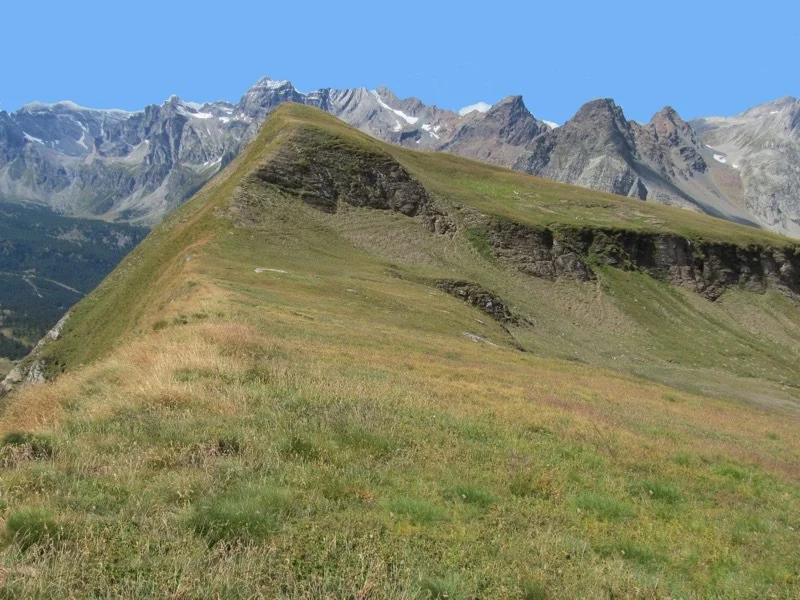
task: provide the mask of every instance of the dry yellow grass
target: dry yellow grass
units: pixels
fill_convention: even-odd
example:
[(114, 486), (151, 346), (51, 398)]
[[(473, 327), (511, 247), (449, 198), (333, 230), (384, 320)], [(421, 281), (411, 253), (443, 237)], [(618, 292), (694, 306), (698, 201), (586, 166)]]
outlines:
[[(184, 421), (248, 423), (254, 414), (254, 395), (264, 394), (270, 411), (288, 389), (293, 397), (348, 407), (348, 422), (372, 427), (375, 411), (413, 415), (421, 422), (465, 429), (465, 435), (488, 439), (466, 453), (462, 443), (444, 447), (421, 428), (415, 441), (386, 476), (403, 478), (410, 467), (426, 480), (426, 470), (462, 473), (474, 481), (492, 481), (491, 492), (503, 498), (503, 481), (531, 472), (533, 484), (551, 499), (533, 504), (540, 518), (555, 541), (572, 529), (590, 547), (604, 547), (618, 538), (657, 541), (658, 551), (676, 557), (689, 550), (707, 552), (712, 566), (716, 550), (741, 551), (701, 530), (683, 529), (701, 515), (712, 523), (740, 514), (751, 492), (747, 486), (715, 482), (714, 470), (729, 464), (760, 480), (767, 477), (796, 499), (800, 459), (796, 419), (676, 391), (622, 374), (475, 343), (461, 337), (376, 324), (348, 316), (346, 331), (337, 317), (322, 323), (316, 311), (244, 306), (246, 298), (205, 283), (174, 300), (166, 314), (209, 315), (139, 336), (101, 361), (52, 384), (28, 388), (15, 399), (2, 420), (2, 431), (31, 430), (76, 445), (65, 455), (58, 455), (54, 467), (109, 473), (132, 489), (148, 489), (147, 478), (163, 479), (155, 465), (198, 465), (189, 471), (176, 467), (173, 494), (184, 511), (220, 484), (214, 466), (219, 460), (212, 442), (151, 443), (96, 455), (97, 434), (87, 433), (124, 415), (148, 415), (168, 429)], [(656, 580), (666, 576), (672, 589), (683, 589), (680, 576), (613, 563), (587, 564), (581, 578), (554, 579), (543, 566), (556, 558), (544, 548), (541, 555), (524, 559), (500, 552), (518, 569), (529, 559), (534, 579), (553, 591), (595, 597), (605, 583), (624, 595), (635, 597), (634, 588), (659, 598)], [(645, 512), (624, 525), (624, 536), (613, 519), (585, 517), (569, 508), (583, 487), (628, 496), (625, 485), (636, 485), (638, 472), (644, 480), (675, 481), (684, 500), (669, 520)], [(371, 556), (379, 571), (365, 580), (345, 569), (354, 580), (338, 589), (368, 589), (374, 596), (409, 597), (413, 592), (384, 593), (398, 582), (386, 572), (384, 553)], [(353, 489), (357, 511), (375, 512), (394, 493), (363, 478)], [(12, 577), (22, 590), (47, 589), (41, 577), (61, 576), (51, 570), (61, 562), (40, 564), (41, 570), (23, 575), (13, 570), (14, 558), (9, 554)], [(569, 454), (589, 452), (585, 469), (611, 479), (609, 483), (572, 482)], [(223, 579), (235, 575), (256, 586), (255, 572), (244, 575), (240, 569), (258, 569), (260, 549), (245, 549)], [(436, 526), (402, 525), (389, 538), (399, 553), (414, 536), (436, 536)], [(511, 441), (523, 432), (549, 439), (545, 459), (528, 454)], [(181, 519), (172, 508), (158, 517), (169, 531), (181, 532)], [(303, 478), (330, 471), (326, 458), (303, 470)], [(199, 593), (198, 573), (185, 572), (187, 595)], [(704, 590), (702, 565), (689, 570), (688, 578)], [(237, 315), (216, 316), (215, 307), (244, 305)], [(488, 578), (502, 596), (505, 576), (499, 571)], [(287, 523), (276, 559), (288, 550), (282, 545), (295, 537)], [(314, 597), (307, 582), (300, 576), (298, 596)], [(464, 532), (487, 526), (466, 516)], [(789, 581), (766, 589), (787, 597)], [(12, 503), (24, 501), (28, 492), (6, 492)], [(520, 507), (512, 502), (499, 512), (509, 518)], [(23, 462), (10, 484), (35, 465)], [(341, 536), (352, 526), (351, 516), (342, 516)], [(772, 494), (760, 489), (757, 497), (770, 506)], [(374, 423), (377, 435), (394, 435), (379, 422)], [(268, 438), (285, 436), (267, 426), (261, 432)], [(248, 375), (255, 366), (260, 370), (256, 385)], [(470, 589), (471, 578), (462, 576), (460, 586)], [(472, 452), (488, 443), (485, 457)], [(261, 582), (263, 594), (275, 583)], [(48, 491), (37, 502), (51, 502)], [(264, 458), (275, 452), (268, 443)], [(168, 509), (153, 505), (156, 515)], [(241, 457), (244, 464), (261, 458)]]

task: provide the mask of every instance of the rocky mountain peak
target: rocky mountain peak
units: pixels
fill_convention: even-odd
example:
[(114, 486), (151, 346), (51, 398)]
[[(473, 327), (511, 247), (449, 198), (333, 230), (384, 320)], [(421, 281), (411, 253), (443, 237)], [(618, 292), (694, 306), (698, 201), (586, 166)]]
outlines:
[(495, 104), (485, 113), (472, 113), (480, 116), (480, 121), (488, 125), (490, 122), (504, 142), (517, 145), (527, 143), (542, 131), (542, 127), (524, 104), (522, 96), (515, 95), (507, 97)]
[(577, 112), (569, 122), (576, 124), (590, 122), (599, 124), (604, 123), (612, 123), (617, 121), (627, 125), (627, 121), (624, 116), (622, 109), (610, 98), (601, 98), (592, 100), (581, 106)]
[(662, 107), (662, 109), (655, 113), (651, 119), (650, 123), (669, 122), (674, 123), (678, 121), (682, 121), (681, 117), (673, 107), (669, 106)]
[(264, 76), (257, 81), (249, 90), (264, 89), (268, 89), (273, 90), (290, 88), (294, 89), (290, 81), (286, 80), (276, 80), (266, 76)]
[[(638, 154), (641, 159), (670, 181), (685, 181), (693, 178), (695, 174), (705, 172), (707, 167), (700, 144), (692, 127), (682, 119), (676, 110), (669, 105), (656, 112), (647, 125), (643, 126), (636, 125), (634, 129)], [(676, 203), (681, 204), (684, 199), (679, 199)], [(671, 203), (676, 201), (670, 198)]]
[(493, 105), (486, 113), (473, 111), (465, 115), (451, 141), (441, 146), (440, 149), (462, 154), (497, 164), (505, 165), (514, 164), (530, 142), (542, 132), (550, 129), (537, 121), (524, 104), (521, 96), (510, 96)]
[(658, 137), (676, 143), (680, 137), (685, 137), (694, 141), (695, 136), (691, 127), (687, 122), (683, 120), (675, 109), (669, 106), (668, 105), (653, 115), (648, 125), (654, 130)]
[(580, 108), (574, 117), (552, 133), (562, 140), (571, 140), (587, 150), (591, 154), (598, 154), (602, 152), (609, 151), (626, 159), (635, 153), (635, 142), (631, 124), (625, 117), (621, 108), (610, 98), (590, 100)]
[(510, 114), (525, 115), (533, 116), (524, 104), (523, 97), (520, 95), (511, 95), (501, 100), (490, 107), (485, 114), (498, 113), (506, 112)]
[(380, 85), (375, 91), (383, 102), (395, 108), (398, 108), (413, 116), (418, 116), (426, 109), (426, 105), (422, 103), (419, 99), (412, 97), (401, 99), (391, 90), (384, 85)]

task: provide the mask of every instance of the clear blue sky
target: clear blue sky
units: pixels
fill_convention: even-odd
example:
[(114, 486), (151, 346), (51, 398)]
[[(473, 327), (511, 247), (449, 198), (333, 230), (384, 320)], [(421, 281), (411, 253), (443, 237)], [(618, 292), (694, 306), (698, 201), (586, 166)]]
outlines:
[(675, 0), (654, 3), (618, 1), (480, 2), (394, 1), (174, 2), (168, 0), (127, 2), (47, 1), (31, 3), (7, 2), (2, 8), (2, 74), (0, 78), (0, 109), (15, 110), (25, 102), (68, 99), (90, 107), (138, 109), (150, 103), (159, 103), (174, 93), (187, 100), (237, 99), (262, 75), (291, 80), (301, 92), (319, 88), (387, 85), (400, 96), (410, 95), (452, 110), (481, 100), (492, 103), (510, 94), (521, 94), (536, 117), (563, 122), (584, 102), (595, 97), (613, 97), (630, 117), (644, 122), (663, 105), (672, 105), (686, 118), (717, 114), (735, 114), (748, 107), (786, 95), (800, 96), (800, 2), (762, 0), (758, 2)]

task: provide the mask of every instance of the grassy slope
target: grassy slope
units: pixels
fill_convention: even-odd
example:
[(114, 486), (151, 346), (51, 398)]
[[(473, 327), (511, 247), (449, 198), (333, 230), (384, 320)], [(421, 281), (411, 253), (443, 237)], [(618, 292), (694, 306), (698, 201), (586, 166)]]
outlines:
[[(505, 177), (543, 197), (572, 194), (562, 215), (589, 219), (591, 193), (444, 156), (419, 155), (380, 144), (310, 109), (282, 107), (247, 152), (143, 243), (75, 313), (67, 336), (51, 350), (69, 367), (92, 362), (51, 384), (26, 390), (5, 410), (0, 428), (40, 436), (2, 447), (6, 542), (1, 573), (6, 597), (45, 596), (69, 590), (80, 596), (407, 597), (445, 589), (451, 597), (765, 597), (796, 597), (800, 561), (795, 552), (800, 514), (800, 449), (792, 390), (781, 390), (781, 381), (792, 377), (800, 338), (796, 309), (779, 296), (728, 293), (716, 304), (634, 274), (603, 270), (598, 285), (542, 282), (506, 271), (482, 257), (467, 238), (429, 235), (413, 218), (356, 208), (327, 216), (291, 198), (237, 185), (295, 127), (321, 126), (351, 143), (391, 151), (445, 201), (460, 201), (504, 211), (524, 210), (506, 199), (490, 205), (494, 179), (502, 191)], [(466, 277), (493, 288), (535, 325), (508, 332), (475, 310), (423, 283), (440, 275)], [(596, 195), (634, 225), (641, 209), (648, 227), (698, 228), (683, 212)], [(254, 229), (235, 228), (219, 214), (233, 194), (262, 194), (265, 220)], [(596, 366), (605, 365), (711, 392), (784, 407), (782, 414), (681, 391)], [(707, 235), (757, 236), (763, 234), (715, 221)], [(464, 332), (487, 338), (498, 346), (472, 343)], [(512, 349), (510, 334), (535, 354)]]
[(14, 363), (11, 361), (4, 358), (0, 358), (0, 377), (4, 376), (9, 372), (10, 372), (13, 367)]

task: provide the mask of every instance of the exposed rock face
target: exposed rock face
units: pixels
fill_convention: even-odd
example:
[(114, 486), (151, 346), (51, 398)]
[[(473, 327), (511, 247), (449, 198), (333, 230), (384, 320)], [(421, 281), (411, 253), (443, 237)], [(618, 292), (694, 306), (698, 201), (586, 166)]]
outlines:
[(523, 103), (521, 96), (513, 96), (505, 99), (491, 107), (486, 113), (475, 111), (467, 114), (449, 141), (436, 146), (436, 149), (451, 152), (503, 166), (514, 165), (528, 143), (542, 132), (549, 131), (549, 127), (536, 120)]
[(631, 127), (622, 114), (622, 110), (609, 100), (597, 100), (585, 104), (572, 119), (563, 126), (545, 133), (531, 145), (529, 150), (514, 166), (518, 169), (552, 179), (624, 195), (634, 195), (638, 198), (637, 174), (632, 166), (635, 156), (635, 138)]
[(7, 200), (28, 202), (47, 206), (58, 212), (74, 216), (103, 216), (151, 223), (186, 199), (237, 153), (243, 142), (243, 125), (226, 125), (230, 108), (225, 102), (206, 106), (201, 110), (174, 97), (160, 106), (148, 106), (144, 111), (133, 113), (84, 109), (70, 103), (27, 105), (12, 115), (0, 112), (0, 172), (0, 195)]
[(58, 322), (37, 344), (29, 355), (12, 370), (0, 383), (0, 397), (4, 396), (20, 386), (42, 383), (46, 382), (46, 365), (39, 357), (44, 347), (52, 341), (59, 339), (64, 326), (69, 318), (68, 312)]
[(561, 235), (556, 236), (552, 230), (546, 228), (536, 229), (506, 222), (494, 222), (489, 232), (489, 239), (493, 255), (497, 258), (514, 266), (524, 273), (538, 277), (550, 278), (565, 277), (579, 281), (589, 281), (594, 275), (584, 261), (584, 243), (573, 245), (573, 240)]
[(699, 136), (716, 158), (714, 162), (740, 181), (744, 207), (762, 223), (770, 229), (800, 238), (800, 100), (788, 96), (775, 101), (757, 106), (737, 116), (728, 118), (716, 117), (700, 119), (692, 122), (693, 127), (699, 132)]
[(517, 324), (520, 320), (512, 314), (500, 297), (476, 283), (462, 280), (443, 279), (436, 281), (436, 287), (450, 294), (479, 309), (494, 319), (505, 324)]
[(601, 99), (586, 103), (572, 119), (557, 129), (546, 131), (532, 141), (514, 165), (516, 169), (560, 181), (640, 199), (689, 208), (748, 224), (756, 224), (756, 219), (741, 207), (736, 180), (725, 181), (709, 164), (712, 153), (701, 144), (691, 126), (680, 118), (674, 109), (667, 107), (658, 112), (646, 126), (626, 119), (621, 109), (610, 99)]
[(800, 301), (800, 246), (780, 248), (750, 246), (744, 247), (726, 243), (694, 242), (677, 235), (606, 229), (531, 228), (503, 222), (494, 222), (490, 228), (489, 242), (494, 256), (527, 274), (548, 278), (563, 277), (587, 282), (595, 277), (591, 267), (593, 263), (629, 270), (640, 270), (659, 280), (687, 287), (711, 300), (716, 300), (727, 288), (740, 287), (762, 294), (771, 286)]
[(677, 112), (672, 107), (666, 107), (655, 114), (648, 125), (638, 129), (637, 144), (642, 154), (648, 157), (663, 175), (673, 178), (679, 176), (686, 178), (692, 177), (696, 174), (705, 173), (708, 168), (695, 133), (689, 124), (681, 119)]
[(444, 233), (451, 227), (446, 215), (439, 209), (421, 184), (410, 176), (402, 166), (389, 155), (379, 151), (344, 145), (333, 139), (311, 133), (294, 133), (293, 143), (285, 142), (279, 151), (254, 172), (253, 179), (276, 186), (283, 191), (297, 196), (310, 205), (328, 213), (335, 213), (342, 202), (352, 206), (395, 211), (410, 217), (421, 216), (433, 231)]

